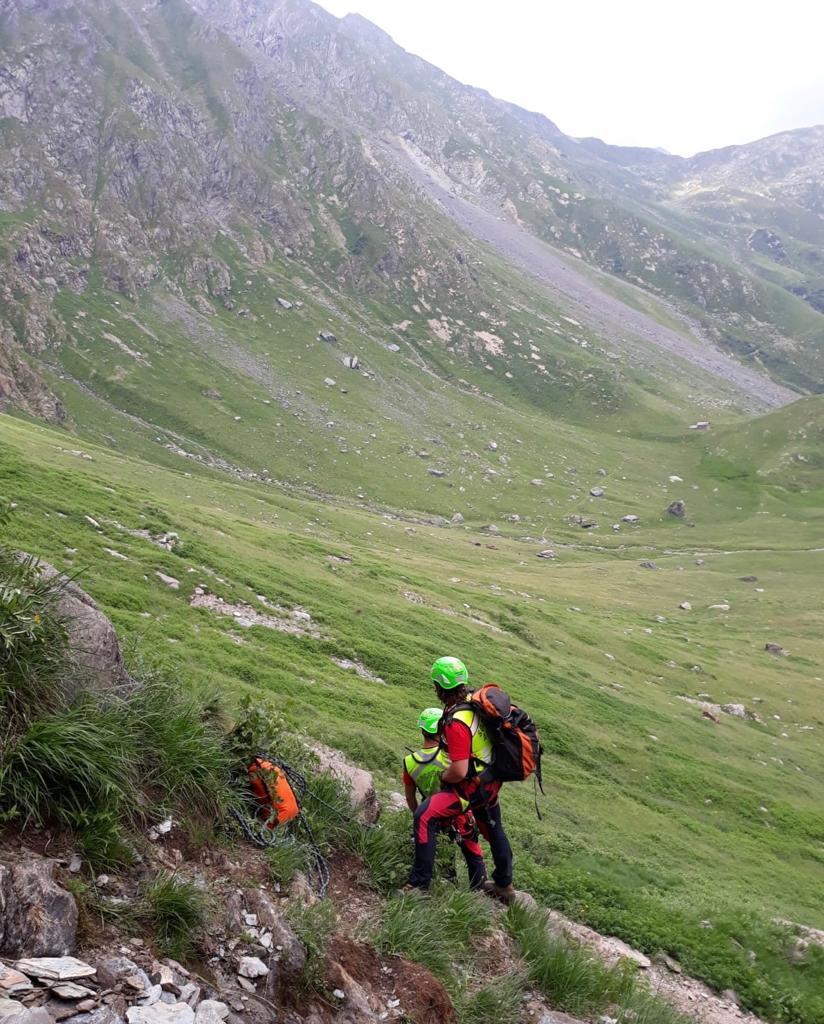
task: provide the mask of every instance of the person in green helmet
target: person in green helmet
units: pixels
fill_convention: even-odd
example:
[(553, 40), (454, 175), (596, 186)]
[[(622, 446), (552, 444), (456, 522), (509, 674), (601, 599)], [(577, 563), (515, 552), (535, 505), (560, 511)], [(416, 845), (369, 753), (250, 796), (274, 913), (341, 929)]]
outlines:
[[(418, 797), (425, 801), (441, 789), (441, 773), (449, 767), (449, 758), (446, 750), (441, 743), (439, 733), (443, 711), (439, 708), (431, 707), (424, 710), (419, 717), (418, 724), (423, 736), (423, 747), (406, 755), (404, 760), (403, 783), (407, 805), (414, 815), (419, 805)], [(453, 817), (441, 831), (453, 830), (467, 865), (470, 888), (479, 889), (483, 887), (487, 877), (485, 861), (478, 839), (476, 823), (471, 812), (467, 811)]]
[(408, 754), (404, 759), (403, 781), (405, 798), (410, 811), (414, 814), (421, 799), (426, 799), (440, 788), (440, 775), (450, 764), (445, 748), (441, 746), (438, 734), (442, 713), (440, 708), (430, 707), (421, 712), (418, 723), (424, 741), (421, 748)]
[(438, 699), (445, 709), (441, 725), (441, 742), (446, 748), (450, 764), (441, 774), (441, 789), (422, 802), (414, 812), (415, 857), (408, 884), (410, 888), (427, 889), (431, 881), (435, 855), (437, 831), (452, 824), (455, 819), (471, 809), (482, 835), (489, 843), (494, 863), (492, 881), (482, 886), (487, 892), (508, 904), (516, 898), (512, 882), (512, 851), (502, 823), (499, 799), (500, 781), (481, 779), (484, 767), (492, 761), (492, 743), (477, 711), (457, 707), (467, 702), (469, 675), (464, 662), (454, 657), (441, 657), (432, 665), (431, 676)]

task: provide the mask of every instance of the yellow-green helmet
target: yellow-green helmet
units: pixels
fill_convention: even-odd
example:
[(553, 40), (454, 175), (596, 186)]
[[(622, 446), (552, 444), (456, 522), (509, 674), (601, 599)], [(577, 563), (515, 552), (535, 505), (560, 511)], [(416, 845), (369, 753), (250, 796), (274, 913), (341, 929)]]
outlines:
[(446, 656), (435, 660), (431, 670), (431, 680), (446, 691), (468, 683), (469, 678), (467, 669), (463, 662), (458, 658)]
[(440, 721), (443, 713), (441, 708), (430, 707), (423, 710), (420, 715), (418, 721), (418, 726), (425, 732), (432, 735), (436, 735), (438, 731)]

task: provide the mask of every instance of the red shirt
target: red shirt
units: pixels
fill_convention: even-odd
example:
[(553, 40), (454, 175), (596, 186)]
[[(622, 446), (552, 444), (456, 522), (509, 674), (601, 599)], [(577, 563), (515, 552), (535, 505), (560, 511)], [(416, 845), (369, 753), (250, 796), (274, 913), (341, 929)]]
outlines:
[(470, 727), (460, 720), (453, 719), (445, 725), (444, 733), (450, 762), (471, 758), (472, 737)]

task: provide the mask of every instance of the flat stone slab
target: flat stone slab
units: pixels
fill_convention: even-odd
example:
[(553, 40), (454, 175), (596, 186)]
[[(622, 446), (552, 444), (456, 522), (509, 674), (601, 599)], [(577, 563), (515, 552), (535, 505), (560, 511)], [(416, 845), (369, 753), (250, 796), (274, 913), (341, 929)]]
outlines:
[(32, 983), (27, 976), (13, 969), (0, 964), (0, 990), (10, 995), (31, 990), (33, 987)]
[(15, 962), (15, 968), (28, 976), (47, 981), (69, 981), (93, 976), (97, 973), (95, 968), (76, 958), (69, 956), (65, 957), (49, 957), (22, 959)]
[(72, 982), (63, 982), (51, 987), (52, 993), (65, 1000), (79, 1000), (87, 997), (96, 995), (95, 991), (84, 986), (75, 984)]
[(161, 1002), (157, 1002), (150, 1006), (130, 1007), (126, 1013), (128, 1024), (194, 1024), (195, 1018), (195, 1012), (187, 1003), (179, 1002), (170, 1004)]

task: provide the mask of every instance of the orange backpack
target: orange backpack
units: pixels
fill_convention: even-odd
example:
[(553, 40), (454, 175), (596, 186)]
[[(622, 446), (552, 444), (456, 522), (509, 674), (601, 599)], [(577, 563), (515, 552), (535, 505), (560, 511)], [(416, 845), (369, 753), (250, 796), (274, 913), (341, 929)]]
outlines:
[(270, 830), (299, 816), (300, 811), (296, 796), (283, 771), (270, 761), (257, 756), (247, 769), (249, 781), (259, 806), (259, 815)]

